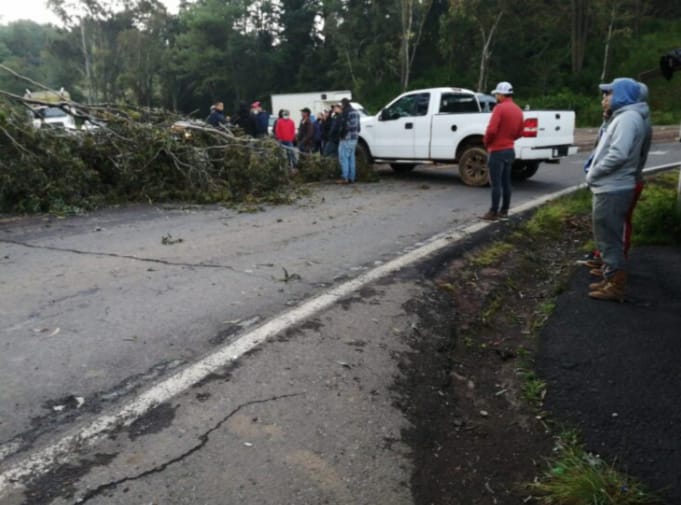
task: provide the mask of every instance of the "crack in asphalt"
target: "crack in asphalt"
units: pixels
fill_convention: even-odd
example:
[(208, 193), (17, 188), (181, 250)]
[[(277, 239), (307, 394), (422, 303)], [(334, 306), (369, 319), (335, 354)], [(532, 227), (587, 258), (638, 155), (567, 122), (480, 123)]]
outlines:
[(161, 264), (171, 266), (179, 266), (209, 268), (217, 268), (224, 269), (239, 273), (244, 273), (231, 266), (227, 265), (207, 263), (198, 263), (176, 262), (154, 258), (147, 258), (130, 255), (106, 252), (87, 251), (69, 248), (63, 248), (54, 246), (38, 245), (32, 244), (25, 242), (8, 239), (0, 239), (0, 243), (6, 243), (30, 248), (72, 253), (76, 254), (109, 257)]
[[(48, 412), (29, 419), (30, 428), (5, 440), (0, 440), (0, 463), (14, 454), (28, 450), (33, 447), (38, 438), (61, 426), (73, 422), (88, 413), (97, 413), (101, 412), (103, 405), (110, 403), (125, 395), (132, 394), (143, 386), (176, 369), (181, 366), (186, 364), (186, 360), (176, 359), (158, 363), (143, 372), (131, 376), (106, 390), (94, 393), (88, 396), (84, 405), (78, 406), (73, 402), (77, 394), (71, 394), (58, 398), (47, 400), (42, 406)], [(53, 407), (59, 405), (65, 406), (63, 410), (54, 410)]]
[(163, 463), (136, 475), (123, 477), (123, 478), (100, 485), (95, 488), (90, 490), (74, 502), (77, 505), (81, 505), (100, 495), (105, 491), (116, 487), (124, 483), (139, 480), (153, 474), (160, 473), (164, 471), (170, 466), (183, 460), (202, 449), (209, 442), (211, 434), (221, 428), (223, 424), (236, 414), (243, 409), (253, 405), (261, 404), (304, 395), (304, 393), (299, 392), (280, 395), (258, 400), (254, 400), (241, 404), (235, 408), (206, 432), (199, 437), (199, 443), (183, 453)]

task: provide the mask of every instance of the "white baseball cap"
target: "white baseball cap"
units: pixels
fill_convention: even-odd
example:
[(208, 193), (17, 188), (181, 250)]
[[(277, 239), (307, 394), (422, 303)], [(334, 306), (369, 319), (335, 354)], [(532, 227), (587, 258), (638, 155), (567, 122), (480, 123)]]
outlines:
[(512, 95), (513, 93), (513, 87), (510, 82), (503, 81), (498, 83), (496, 87), (491, 93), (492, 94)]

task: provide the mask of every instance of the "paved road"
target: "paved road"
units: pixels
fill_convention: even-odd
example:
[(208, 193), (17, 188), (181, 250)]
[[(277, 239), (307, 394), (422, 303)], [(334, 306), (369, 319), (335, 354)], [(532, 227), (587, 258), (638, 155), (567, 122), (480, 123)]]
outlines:
[[(347, 187), (327, 186), (315, 189), (312, 196), (292, 206), (272, 208), (257, 214), (243, 214), (223, 208), (151, 206), (109, 210), (69, 219), (5, 219), (0, 227), (0, 316), (0, 459), (10, 460), (60, 434), (75, 422), (107, 409), (157, 379), (230, 341), (236, 333), (255, 325), (310, 296), (404, 252), (426, 238), (447, 229), (463, 228), (486, 210), (489, 190), (464, 187), (453, 170), (418, 170), (404, 178), (386, 173), (380, 183)], [(514, 202), (518, 204), (582, 181), (582, 154), (557, 165), (544, 165), (535, 178), (515, 187)], [(655, 165), (679, 160), (680, 144), (655, 145), (648, 164)], [(264, 371), (276, 369), (276, 358), (264, 363)]]

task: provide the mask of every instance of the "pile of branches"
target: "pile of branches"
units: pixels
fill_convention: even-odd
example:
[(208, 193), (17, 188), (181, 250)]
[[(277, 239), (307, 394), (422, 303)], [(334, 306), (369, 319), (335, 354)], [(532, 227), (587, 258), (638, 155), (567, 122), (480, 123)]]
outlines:
[[(69, 100), (56, 104), (42, 102), (0, 91), (0, 212), (61, 212), (92, 208), (113, 203), (177, 201), (202, 203), (283, 202), (294, 198), (298, 182), (335, 178), (338, 172), (337, 161), (315, 156), (302, 158), (297, 176), (291, 178), (284, 149), (273, 139), (252, 139), (236, 129), (213, 128), (200, 122), (178, 121), (178, 117), (165, 111), (105, 106), (87, 106)], [(58, 106), (84, 126), (76, 130), (33, 125), (31, 111), (41, 106)]]

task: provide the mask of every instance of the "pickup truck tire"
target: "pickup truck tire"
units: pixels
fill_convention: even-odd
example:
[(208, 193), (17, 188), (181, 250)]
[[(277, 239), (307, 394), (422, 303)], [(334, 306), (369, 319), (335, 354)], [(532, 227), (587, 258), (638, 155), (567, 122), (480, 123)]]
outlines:
[(511, 175), (513, 179), (521, 181), (528, 179), (535, 175), (538, 169), (540, 161), (517, 161), (513, 163)]
[(406, 173), (412, 171), (416, 165), (414, 164), (410, 164), (392, 163), (390, 165), (393, 171), (397, 173)]
[(460, 176), (465, 185), (481, 187), (489, 184), (489, 171), (487, 165), (487, 153), (483, 147), (473, 146), (467, 148), (459, 158), (458, 164)]

